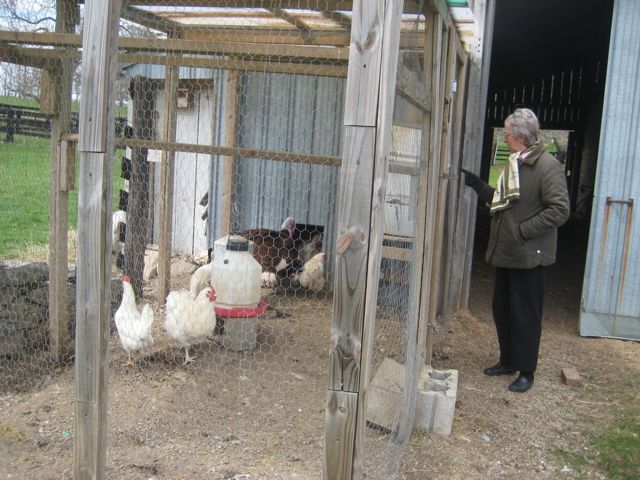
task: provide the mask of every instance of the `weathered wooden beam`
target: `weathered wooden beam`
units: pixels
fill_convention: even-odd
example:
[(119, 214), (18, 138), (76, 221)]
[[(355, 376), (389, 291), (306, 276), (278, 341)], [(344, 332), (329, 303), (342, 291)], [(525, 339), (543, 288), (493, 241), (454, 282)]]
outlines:
[[(174, 166), (175, 150), (163, 150), (160, 177), (159, 248), (158, 277), (156, 296), (158, 304), (163, 305), (170, 289), (172, 242), (172, 236), (174, 185), (175, 170)], [(162, 140), (168, 142), (175, 142), (177, 131), (177, 103), (178, 81), (179, 76), (178, 67), (173, 66), (166, 69), (165, 76), (163, 103), (162, 129), (161, 136)]]
[[(118, 41), (118, 47), (121, 51), (132, 52), (151, 52), (158, 54), (169, 52), (173, 55), (182, 54), (228, 55), (245, 56), (267, 56), (276, 59), (283, 57), (289, 58), (346, 61), (348, 57), (348, 48), (342, 47), (335, 47), (276, 44), (263, 44), (222, 41), (207, 41), (201, 38), (191, 39), (163, 38), (145, 38), (121, 37)], [(79, 35), (57, 33), (0, 31), (0, 41), (15, 44), (44, 45), (49, 46), (67, 47), (72, 46), (80, 47), (81, 39)]]
[[(476, 0), (474, 9), (481, 34), (476, 48), (471, 50), (470, 55), (467, 108), (465, 112), (464, 129), (464, 138), (462, 166), (470, 171), (479, 172), (482, 157), (478, 152), (482, 151), (483, 134), (485, 127), (485, 117), (494, 23), (495, 0)], [(467, 234), (457, 251), (457, 262), (461, 273), (453, 279), (455, 283), (457, 292), (457, 305), (461, 308), (467, 308), (470, 288), (476, 216), (476, 206), (477, 198), (474, 192), (467, 188), (462, 188), (460, 196), (459, 219), (458, 236), (465, 230)]]
[(329, 11), (323, 10), (322, 15), (338, 24), (347, 31), (350, 31), (351, 27), (351, 17), (343, 13), (335, 11)]
[[(131, 161), (130, 176), (128, 184), (127, 221), (124, 272), (130, 276), (132, 286), (138, 299), (142, 296), (143, 286), (144, 258), (147, 244), (150, 240), (149, 227), (150, 221), (150, 193), (153, 189), (152, 182), (154, 177), (152, 173), (152, 167), (148, 161), (148, 149), (141, 145), (129, 145), (131, 149), (130, 157)], [(129, 92), (131, 97), (132, 121), (133, 134), (136, 138), (149, 139), (154, 136), (154, 112), (156, 108), (155, 100), (158, 81), (136, 76), (131, 80)]]
[(81, 159), (78, 207), (77, 292), (76, 315), (77, 324), (76, 343), (75, 396), (74, 473), (75, 480), (101, 480), (106, 478), (107, 446), (108, 366), (108, 344), (110, 333), (111, 217), (112, 179), (113, 175), (115, 115), (112, 107), (115, 103), (114, 90), (117, 68), (117, 40), (120, 0), (105, 2), (98, 0), (87, 0), (85, 8), (83, 45), (86, 52), (91, 52), (83, 57), (82, 72), (83, 100), (80, 106), (79, 148)]
[(374, 330), (379, 270), (383, 232), (382, 216), (384, 204), (388, 155), (402, 7), (402, 1), (363, 0), (354, 2), (349, 67), (346, 90), (344, 149), (341, 176), (340, 208), (338, 226), (333, 312), (332, 341), (329, 362), (323, 475), (325, 479), (361, 478), (362, 470), (364, 415), (367, 390), (371, 366), (371, 349)]
[(431, 108), (431, 97), (430, 92), (427, 92), (425, 87), (424, 82), (419, 73), (412, 70), (402, 63), (399, 63), (397, 74), (397, 89), (399, 94), (413, 105), (425, 112), (429, 112)]
[(437, 12), (427, 16), (426, 35), (424, 65), (425, 84), (432, 97), (432, 106), (430, 114), (425, 116), (421, 142), (423, 165), (420, 180), (420, 206), (417, 210), (423, 212), (419, 221), (420, 226), (417, 237), (421, 237), (422, 241), (417, 253), (421, 251), (421, 260), (420, 283), (420, 291), (418, 299), (418, 317), (414, 357), (419, 361), (421, 365), (414, 365), (414, 372), (418, 370), (425, 361), (426, 333), (431, 320), (429, 316), (430, 308), (430, 291), (434, 287), (431, 282), (431, 275), (433, 267), (433, 257), (437, 195), (440, 142), (441, 112), (439, 95), (441, 91), (441, 60), (443, 24), (441, 16)]
[[(318, 10), (318, 0), (225, 0), (224, 6), (228, 8), (267, 8), (267, 6), (277, 6), (281, 8), (293, 9)], [(123, 3), (128, 5), (147, 6), (209, 7), (212, 5), (211, 0), (123, 0)], [(351, 11), (354, 6), (354, 2), (350, 0), (329, 0), (322, 4), (325, 10)], [(422, 2), (415, 0), (410, 0), (405, 3), (405, 13), (421, 13), (420, 9)]]
[(438, 301), (442, 287), (440, 283), (440, 273), (442, 257), (443, 229), (448, 178), (446, 168), (450, 161), (451, 119), (451, 94), (450, 87), (452, 78), (455, 78), (455, 70), (457, 66), (457, 59), (454, 46), (450, 43), (451, 37), (456, 34), (454, 29), (447, 30), (443, 29), (442, 42), (440, 53), (440, 86), (438, 97), (437, 111), (434, 117), (440, 120), (436, 134), (440, 137), (436, 143), (438, 148), (434, 150), (434, 173), (437, 177), (436, 190), (436, 207), (434, 220), (431, 283), (425, 356), (427, 364), (432, 365), (434, 326), (438, 313)]
[[(118, 137), (115, 145), (120, 148), (145, 148), (155, 150), (169, 150), (177, 152), (208, 154), (241, 157), (248, 159), (252, 158), (318, 165), (340, 166), (342, 162), (342, 157), (307, 154), (241, 147), (237, 147), (191, 144), (150, 140), (139, 138), (124, 138)], [(416, 175), (418, 171), (417, 167), (400, 163), (389, 162), (389, 172), (407, 175)], [(63, 138), (69, 141), (77, 141), (77, 135), (69, 134)]]
[(345, 77), (347, 68), (345, 65), (274, 62), (270, 61), (257, 61), (228, 58), (185, 57), (181, 55), (154, 55), (124, 54), (119, 56), (119, 61), (126, 63), (151, 64), (170, 66), (186, 66), (204, 68), (213, 68), (244, 71), (255, 71), (269, 73), (286, 73), (291, 74), (336, 77)]
[[(230, 147), (235, 147), (236, 143), (237, 126), (239, 119), (239, 96), (240, 80), (238, 71), (229, 71), (227, 79), (225, 105), (226, 116), (224, 130), (224, 145)], [(225, 155), (223, 162), (223, 182), (221, 200), (221, 233), (224, 235), (232, 231), (234, 195), (234, 183), (237, 155)]]
[[(0, 43), (0, 61), (13, 64), (43, 69), (49, 68), (53, 70), (57, 69), (60, 61), (67, 54), (60, 50), (45, 50), (38, 48), (27, 48), (11, 45), (4, 43)], [(70, 57), (72, 60), (80, 57), (72, 53)]]
[[(48, 91), (45, 107), (51, 116), (50, 179), (49, 224), (49, 290), (48, 294), (49, 304), (49, 352), (54, 363), (69, 359), (73, 350), (69, 327), (68, 249), (68, 233), (69, 227), (68, 216), (69, 190), (68, 177), (70, 164), (75, 165), (71, 157), (76, 155), (67, 149), (68, 143), (60, 139), (70, 130), (70, 109), (72, 89), (72, 70), (71, 61), (53, 63), (59, 67), (55, 70), (44, 70), (42, 76), (42, 84)], [(57, 2), (56, 30), (60, 32), (75, 30), (77, 16), (73, 14), (76, 7), (72, 0)]]
[(181, 24), (172, 20), (163, 17), (147, 10), (140, 9), (129, 5), (123, 5), (120, 14), (121, 18), (137, 24), (151, 29), (168, 33), (177, 31), (181, 28)]
[[(275, 7), (291, 9), (295, 9), (316, 10), (318, 4), (317, 0), (225, 0), (223, 7), (230, 8), (264, 8)], [(123, 0), (123, 4), (130, 5), (152, 7), (165, 7), (169, 6), (184, 7), (212, 7), (212, 0)], [(350, 11), (352, 6), (352, 1), (348, 0), (327, 0), (325, 8), (331, 10)]]
[(281, 18), (296, 27), (299, 35), (302, 39), (304, 44), (311, 44), (312, 42), (310, 34), (310, 30), (306, 23), (298, 17), (281, 8), (273, 7), (266, 7), (274, 16)]

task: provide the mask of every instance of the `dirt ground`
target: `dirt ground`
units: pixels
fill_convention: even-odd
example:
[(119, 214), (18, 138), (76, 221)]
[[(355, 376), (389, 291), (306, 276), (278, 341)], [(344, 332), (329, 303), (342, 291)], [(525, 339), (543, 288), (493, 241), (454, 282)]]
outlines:
[[(162, 322), (156, 322), (156, 345), (131, 367), (124, 366), (125, 357), (115, 332), (111, 335), (109, 377), (108, 476), (114, 479), (194, 480), (321, 479), (328, 349), (332, 307), (330, 298), (299, 295), (281, 299), (277, 307), (282, 316), (272, 312), (261, 320), (255, 352), (228, 352), (217, 339), (199, 347), (195, 364), (183, 365), (184, 353), (162, 337)], [(582, 270), (575, 265), (581, 254), (568, 247), (560, 253), (564, 259), (547, 272), (547, 291), (539, 365), (533, 388), (524, 395), (506, 391), (510, 378), (482, 376), (481, 369), (496, 362), (497, 346), (490, 310), (493, 274), (479, 259), (474, 265), (469, 311), (458, 312), (447, 328), (438, 332), (433, 367), (459, 370), (459, 380), (452, 432), (450, 436), (414, 431), (399, 467), (398, 479), (548, 479), (585, 477), (559, 461), (555, 451), (589, 449), (584, 433), (612, 421), (626, 402), (637, 401), (640, 388), (640, 343), (607, 339), (581, 338), (577, 330)], [(72, 479), (74, 415), (73, 370), (69, 367), (40, 373), (30, 388), (0, 393), (0, 479)], [(390, 439), (367, 428), (364, 478), (385, 478), (378, 466), (384, 461)], [(582, 374), (583, 387), (573, 387), (562, 384), (560, 369), (573, 366)], [(34, 357), (31, 372), (37, 371), (38, 359)], [(592, 471), (589, 478), (604, 478)]]

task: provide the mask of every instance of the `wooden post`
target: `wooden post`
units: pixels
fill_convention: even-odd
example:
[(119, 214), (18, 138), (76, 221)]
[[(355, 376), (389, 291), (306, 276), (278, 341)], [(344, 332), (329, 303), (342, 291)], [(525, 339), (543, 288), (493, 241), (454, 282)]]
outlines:
[[(231, 147), (236, 147), (236, 134), (237, 118), (239, 111), (239, 71), (235, 70), (227, 70), (227, 83), (225, 105), (226, 118), (224, 140), (224, 146)], [(221, 234), (224, 235), (230, 233), (233, 227), (233, 210), (234, 201), (233, 197), (234, 187), (234, 177), (236, 165), (236, 156), (224, 156), (223, 179), (223, 183), (221, 201)], [(210, 212), (213, 211), (210, 205)]]
[[(72, 348), (71, 339), (69, 335), (68, 246), (68, 191), (64, 183), (66, 171), (62, 164), (67, 155), (66, 144), (61, 139), (70, 129), (70, 116), (73, 61), (71, 57), (56, 64), (60, 71), (43, 71), (43, 83), (48, 83), (48, 97), (51, 101), (45, 102), (51, 114), (51, 158), (49, 226), (49, 347), (52, 360), (57, 363), (70, 356)], [(58, 0), (56, 7), (56, 32), (72, 33), (79, 18), (76, 2), (72, 0)]]
[(429, 316), (430, 308), (430, 292), (433, 287), (432, 280), (433, 257), (437, 195), (440, 141), (441, 116), (442, 112), (441, 86), (441, 62), (443, 20), (440, 14), (434, 10), (430, 10), (427, 15), (427, 36), (425, 50), (424, 65), (425, 83), (427, 92), (431, 92), (432, 103), (430, 113), (425, 119), (422, 138), (422, 153), (426, 170), (423, 174), (426, 178), (421, 178), (421, 187), (425, 183), (425, 189), (420, 192), (426, 197), (424, 213), (424, 232), (422, 252), (421, 290), (419, 300), (419, 314), (416, 355), (423, 360), (430, 361), (425, 358), (426, 332), (431, 321)]
[[(163, 305), (170, 288), (170, 276), (172, 245), (173, 199), (175, 150), (163, 150), (162, 157), (160, 180), (160, 207), (159, 230), (159, 243), (158, 278), (156, 295), (158, 304)], [(179, 66), (166, 66), (165, 71), (162, 128), (162, 141), (176, 142), (177, 105), (177, 99), (179, 72)]]
[(431, 282), (425, 358), (427, 363), (430, 366), (433, 350), (433, 326), (436, 320), (439, 294), (443, 286), (439, 284), (441, 266), (444, 220), (447, 186), (448, 182), (446, 172), (450, 151), (451, 96), (450, 87), (451, 80), (455, 74), (455, 49), (453, 43), (453, 36), (456, 30), (450, 29), (443, 36), (443, 41), (440, 58), (444, 64), (440, 66), (441, 82), (438, 96), (439, 100), (436, 115), (440, 117), (439, 131), (435, 133), (437, 140), (433, 143), (439, 145), (439, 149), (433, 152), (434, 173), (437, 177), (437, 186), (433, 238)]
[(110, 331), (110, 314), (109, 310), (111, 259), (111, 208), (114, 149), (114, 89), (117, 66), (117, 40), (120, 0), (105, 2), (98, 0), (85, 0), (82, 71), (83, 99), (80, 106), (80, 118), (79, 149), (81, 161), (78, 218), (77, 293), (76, 313), (77, 317), (75, 387), (74, 479), (106, 479), (108, 372), (108, 343)]
[[(144, 147), (134, 147), (131, 152), (131, 167), (127, 207), (127, 220), (125, 258), (125, 272), (131, 277), (131, 283), (137, 298), (141, 298), (143, 290), (144, 255), (149, 237), (150, 211), (150, 189), (152, 192), (150, 168), (148, 160), (148, 149)], [(153, 140), (153, 115), (157, 90), (157, 83), (142, 77), (134, 77), (131, 90), (133, 114), (133, 138)]]
[[(481, 34), (476, 48), (471, 50), (470, 57), (467, 105), (465, 112), (464, 140), (462, 166), (471, 171), (478, 172), (481, 164), (481, 153), (483, 138), (491, 51), (493, 32), (495, 0), (476, 0), (474, 7)], [(460, 192), (457, 225), (456, 232), (461, 241), (456, 249), (454, 270), (456, 274), (452, 279), (452, 288), (456, 289), (457, 304), (461, 308), (467, 308), (471, 274), (476, 216), (476, 194), (467, 187), (463, 187)], [(467, 233), (466, 237), (462, 237), (463, 232)]]
[[(449, 171), (449, 185), (447, 200), (446, 245), (443, 255), (445, 259), (442, 306), (442, 311), (446, 314), (450, 313), (454, 306), (454, 296), (459, 293), (454, 287), (452, 280), (455, 274), (455, 254), (457, 249), (458, 233), (457, 229), (458, 225), (457, 220), (460, 213), (458, 209), (459, 190), (460, 184), (458, 170), (461, 164), (462, 133), (463, 119), (466, 105), (465, 101), (466, 83), (468, 63), (468, 56), (457, 60), (461, 63), (457, 80), (458, 90), (454, 95), (454, 107), (452, 141), (452, 159)], [(466, 240), (466, 231), (462, 235)]]
[(356, 0), (353, 5), (350, 57), (346, 91), (345, 138), (341, 176), (340, 209), (337, 238), (333, 318), (327, 398), (323, 473), (325, 479), (361, 478), (367, 388), (370, 375), (383, 229), (382, 215), (385, 198), (386, 179), (400, 30), (403, 2), (391, 0)]

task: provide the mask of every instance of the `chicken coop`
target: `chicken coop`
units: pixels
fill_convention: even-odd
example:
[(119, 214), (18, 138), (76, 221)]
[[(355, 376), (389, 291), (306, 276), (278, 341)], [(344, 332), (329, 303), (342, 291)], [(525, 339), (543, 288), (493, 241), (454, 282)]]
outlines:
[[(50, 370), (75, 379), (63, 394), (72, 405), (66, 411), (74, 447), (60, 452), (74, 478), (318, 478), (395, 478), (401, 472), (403, 454), (415, 425), (417, 396), (430, 363), (437, 320), (466, 301), (475, 200), (460, 188), (458, 167), (473, 165), (482, 126), (482, 34), (485, 2), (447, 2), (443, 0), (297, 1), (57, 0), (54, 32), (0, 31), (1, 61), (41, 71), (39, 107), (50, 123), (50, 217), (47, 313), (40, 350)], [(70, 199), (77, 202), (77, 230), (69, 226)], [(13, 354), (2, 368), (19, 367), (21, 355)], [(73, 237), (73, 275), (69, 275), (69, 237)]]

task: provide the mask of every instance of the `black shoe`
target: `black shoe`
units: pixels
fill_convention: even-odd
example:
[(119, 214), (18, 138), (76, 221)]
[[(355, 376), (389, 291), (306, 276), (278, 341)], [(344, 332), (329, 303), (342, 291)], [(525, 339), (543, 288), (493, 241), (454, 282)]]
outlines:
[(515, 380), (509, 385), (508, 390), (514, 392), (523, 393), (530, 389), (533, 384), (534, 379), (532, 375), (526, 375), (520, 374), (516, 380)]
[(503, 366), (499, 361), (496, 365), (484, 369), (483, 372), (486, 375), (491, 376), (512, 375), (516, 373), (516, 370), (508, 367)]

